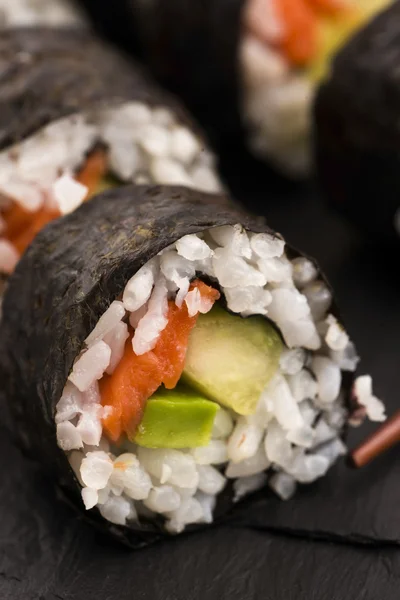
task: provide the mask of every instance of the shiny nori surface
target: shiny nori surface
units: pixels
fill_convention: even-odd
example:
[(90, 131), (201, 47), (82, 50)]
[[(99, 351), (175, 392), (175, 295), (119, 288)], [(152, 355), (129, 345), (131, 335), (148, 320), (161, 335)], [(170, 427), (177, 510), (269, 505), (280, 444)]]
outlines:
[(108, 0), (76, 0), (88, 13), (100, 32), (129, 52), (140, 56), (162, 83), (179, 95), (217, 143), (226, 142), (226, 136), (233, 136), (242, 130), (240, 110), (240, 78), (238, 50), (241, 32), (241, 18), (244, 0), (154, 0), (150, 2), (142, 2), (138, 0), (113, 0), (112, 11)]
[[(78, 484), (73, 475), (63, 451), (57, 447), (54, 418), (55, 409), (74, 361), (81, 349), (85, 339), (112, 301), (120, 295), (130, 277), (153, 256), (183, 236), (218, 226), (240, 223), (250, 231), (273, 233), (263, 219), (250, 217), (229, 205), (225, 196), (210, 195), (179, 187), (128, 186), (103, 193), (71, 214), (52, 223), (40, 232), (19, 263), (9, 282), (3, 305), (3, 317), (0, 327), (0, 367), (7, 400), (13, 413), (17, 431), (23, 446), (30, 455), (44, 464), (57, 481), (67, 500), (82, 508)], [(105, 522), (95, 508), (85, 514), (88, 519), (102, 525), (123, 541), (135, 547), (150, 543), (163, 534), (158, 524), (134, 523), (128, 527), (118, 527)], [(233, 503), (229, 485), (219, 500), (216, 516), (228, 513)]]
[(397, 1), (355, 36), (339, 54), (334, 62), (331, 74), (318, 93), (315, 109), (315, 150), (320, 184), (323, 192), (330, 202), (360, 228), (371, 235), (372, 241), (395, 241), (394, 215), (400, 204), (400, 76), (399, 72), (400, 54), (400, 2)]
[(182, 121), (192, 126), (188, 116), (174, 100), (149, 79), (139, 66), (99, 41), (92, 35), (84, 30), (68, 28), (59, 29), (45, 28), (19, 28), (2, 31), (0, 38), (0, 150), (5, 148), (25, 138), (51, 122), (70, 115), (103, 106), (112, 107), (128, 101), (140, 101), (150, 105), (160, 105), (170, 107)]

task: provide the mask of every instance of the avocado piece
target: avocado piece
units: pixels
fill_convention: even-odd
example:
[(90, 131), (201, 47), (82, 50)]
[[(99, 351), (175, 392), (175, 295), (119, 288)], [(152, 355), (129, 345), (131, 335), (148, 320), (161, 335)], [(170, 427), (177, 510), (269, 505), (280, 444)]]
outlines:
[(208, 314), (199, 315), (196, 325), (190, 335), (183, 376), (185, 381), (212, 399), (242, 415), (248, 415), (254, 413), (262, 391), (276, 372), (283, 347), (283, 343), (279, 334), (270, 322), (264, 318), (257, 316), (244, 318), (230, 313), (215, 304), (213, 308)]
[(218, 404), (207, 399), (194, 391), (182, 387), (178, 387), (172, 390), (161, 389), (154, 393), (146, 405), (143, 418), (139, 426), (133, 441), (139, 445), (149, 448), (191, 448), (207, 445), (210, 439), (215, 416), (219, 408)]

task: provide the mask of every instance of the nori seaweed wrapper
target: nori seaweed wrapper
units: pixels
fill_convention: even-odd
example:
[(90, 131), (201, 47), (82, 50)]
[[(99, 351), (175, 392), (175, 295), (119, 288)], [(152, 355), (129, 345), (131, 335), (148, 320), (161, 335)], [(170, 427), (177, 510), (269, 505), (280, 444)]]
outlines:
[[(123, 291), (127, 282), (139, 269), (159, 252), (185, 235), (200, 232), (213, 227), (240, 223), (249, 231), (273, 233), (263, 219), (248, 216), (228, 204), (225, 196), (209, 195), (182, 187), (140, 186), (126, 186), (102, 194), (69, 215), (51, 223), (41, 231), (20, 261), (10, 281), (3, 303), (3, 316), (0, 326), (0, 374), (9, 406), (13, 414), (17, 438), (30, 457), (42, 463), (53, 476), (67, 501), (83, 509), (79, 485), (68, 463), (66, 455), (57, 445), (54, 414), (68, 376), (86, 338), (108, 307)], [(107, 529), (121, 540), (134, 547), (145, 545), (165, 535), (159, 523), (133, 523), (125, 527), (115, 526), (101, 518), (98, 509), (86, 512), (86, 518)], [(217, 521), (225, 515), (232, 516), (232, 489), (230, 484), (220, 496), (216, 512)], [(351, 377), (344, 382), (344, 391), (349, 393)], [(289, 248), (287, 253), (293, 257), (299, 253)]]
[(162, 83), (181, 97), (206, 130), (215, 143), (227, 142), (226, 138), (243, 135), (240, 104), (241, 89), (239, 55), (239, 45), (242, 28), (242, 13), (246, 0), (152, 0), (148, 3), (137, 0), (113, 0), (112, 9), (109, 0), (77, 0), (78, 4), (86, 10), (97, 27), (106, 37), (125, 48), (129, 52), (140, 56)]
[(70, 115), (102, 107), (112, 107), (130, 101), (140, 101), (152, 106), (159, 105), (169, 107), (177, 115), (181, 122), (196, 130), (186, 113), (174, 99), (153, 83), (138, 65), (98, 40), (88, 32), (78, 28), (59, 28), (34, 27), (12, 29), (0, 32), (0, 150), (24, 139), (49, 123)]
[(315, 105), (315, 155), (321, 188), (330, 203), (343, 213), (362, 230), (371, 235), (372, 240), (395, 241), (394, 215), (400, 204), (400, 81), (399, 73), (400, 55), (400, 2), (396, 2), (378, 16), (364, 29), (360, 31), (338, 55), (334, 62), (330, 76), (320, 89)]

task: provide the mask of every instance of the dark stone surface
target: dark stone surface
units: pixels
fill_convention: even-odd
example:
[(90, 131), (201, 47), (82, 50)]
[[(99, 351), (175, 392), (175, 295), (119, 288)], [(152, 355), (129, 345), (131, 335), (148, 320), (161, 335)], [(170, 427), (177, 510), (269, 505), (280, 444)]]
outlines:
[(57, 503), (52, 489), (33, 465), (23, 459), (7, 438), (7, 433), (0, 431), (0, 462), (3, 478), (0, 494), (2, 517), (0, 524), (0, 596), (2, 600), (106, 600), (139, 598), (143, 600), (196, 600), (203, 599), (238, 600), (258, 598), (265, 600), (360, 600), (397, 600), (400, 581), (400, 551), (392, 548), (369, 548), (296, 539), (242, 528), (220, 527), (188, 535), (133, 552), (109, 540), (76, 518), (76, 514), (63, 504)]

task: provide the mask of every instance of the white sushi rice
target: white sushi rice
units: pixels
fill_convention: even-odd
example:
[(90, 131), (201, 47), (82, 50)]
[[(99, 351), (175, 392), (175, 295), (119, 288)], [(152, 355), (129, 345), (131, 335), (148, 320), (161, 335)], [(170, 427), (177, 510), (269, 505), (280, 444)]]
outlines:
[[(110, 173), (114, 174), (123, 182), (127, 182), (184, 185), (208, 192), (216, 192), (222, 189), (214, 164), (214, 157), (204, 146), (202, 140), (180, 122), (168, 108), (160, 106), (154, 108), (139, 102), (129, 102), (115, 108), (96, 110), (83, 114), (74, 115), (52, 123), (25, 140), (0, 153), (0, 214), (14, 202), (33, 213), (43, 207), (58, 209), (62, 215), (72, 212), (84, 201), (88, 188), (74, 180), (73, 175), (85, 161), (85, 157), (97, 143), (106, 145)], [(0, 273), (12, 273), (18, 258), (17, 250), (4, 238), (4, 220), (0, 221)], [(199, 259), (206, 259), (212, 255), (204, 253), (205, 244), (199, 239), (195, 251), (189, 246), (187, 251), (197, 253)], [(153, 282), (149, 275), (141, 274), (145, 290), (150, 293)], [(124, 301), (127, 309), (133, 311), (132, 299), (127, 300), (131, 291), (127, 288)], [(185, 240), (181, 246), (183, 262), (190, 260), (190, 256), (185, 255)], [(140, 308), (143, 291), (139, 290), (138, 301)]]
[(311, 107), (315, 91), (313, 83), (300, 72), (294, 69), (277, 50), (262, 43), (249, 33), (243, 36), (240, 48), (240, 60), (242, 75), (242, 112), (249, 136), (249, 145), (256, 154), (262, 157), (266, 156), (280, 168), (292, 175), (299, 176), (307, 175), (311, 167), (311, 146), (310, 141), (311, 119)]
[(82, 16), (73, 3), (67, 0), (0, 0), (0, 27), (7, 27), (30, 26), (36, 25), (67, 26), (81, 24), (83, 20)]
[[(331, 294), (315, 266), (307, 259), (288, 260), (283, 239), (267, 234), (252, 234), (238, 225), (213, 229), (203, 234), (185, 236), (142, 267), (127, 283), (121, 300), (113, 301), (88, 337), (73, 367), (56, 411), (58, 445), (68, 453), (70, 463), (82, 487), (82, 499), (87, 510), (97, 506), (105, 519), (123, 525), (134, 519), (163, 515), (167, 531), (178, 533), (191, 523), (211, 522), (217, 498), (229, 481), (233, 480), (235, 500), (268, 484), (280, 498), (287, 500), (294, 494), (297, 483), (310, 483), (325, 474), (329, 468), (346, 450), (341, 438), (342, 427), (349, 416), (341, 394), (342, 370), (355, 370), (358, 358), (346, 333), (330, 312)], [(104, 373), (111, 373), (119, 361), (128, 335), (127, 322), (134, 323), (133, 346), (137, 354), (143, 354), (153, 347), (167, 323), (168, 298), (186, 304), (191, 315), (210, 310), (211, 304), (188, 291), (188, 283), (203, 262), (207, 261), (208, 274), (216, 278), (230, 310), (244, 315), (259, 314), (261, 291), (271, 300), (264, 303), (262, 312), (274, 321), (282, 333), (286, 346), (281, 355), (278, 371), (263, 391), (254, 414), (243, 416), (222, 406), (216, 415), (209, 444), (190, 449), (146, 448), (124, 441), (120, 447), (111, 446), (101, 434), (101, 419), (110, 407), (102, 407), (98, 383)], [(373, 396), (370, 378), (363, 376), (356, 380), (354, 392), (372, 420), (384, 419), (384, 406)], [(240, 268), (240, 281), (236, 280), (238, 264)], [(269, 281), (266, 273), (273, 274)]]
[(380, 422), (385, 420), (385, 408), (383, 404), (372, 392), (372, 379), (368, 374), (357, 378), (354, 384), (353, 391), (360, 405), (365, 407), (368, 418), (371, 420)]

